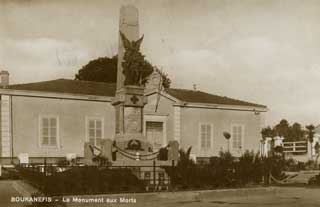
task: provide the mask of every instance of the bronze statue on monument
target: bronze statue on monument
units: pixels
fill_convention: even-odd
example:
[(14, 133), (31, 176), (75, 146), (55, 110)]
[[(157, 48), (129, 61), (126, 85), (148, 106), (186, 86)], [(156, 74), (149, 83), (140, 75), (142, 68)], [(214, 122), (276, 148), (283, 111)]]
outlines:
[(143, 40), (143, 36), (139, 39), (136, 41), (129, 41), (125, 35), (120, 30), (120, 35), (125, 51), (122, 63), (121, 62), (123, 69), (123, 73), (125, 77), (124, 85), (128, 85), (143, 86), (146, 81), (146, 77), (152, 72), (149, 68), (145, 67), (144, 55), (141, 54), (140, 49), (141, 44)]

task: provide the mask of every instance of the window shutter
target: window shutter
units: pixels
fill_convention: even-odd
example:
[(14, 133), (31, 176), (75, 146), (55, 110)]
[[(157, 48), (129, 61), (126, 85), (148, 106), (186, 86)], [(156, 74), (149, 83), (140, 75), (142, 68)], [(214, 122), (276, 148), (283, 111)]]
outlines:
[(238, 150), (242, 148), (243, 142), (242, 144), (243, 134), (243, 126), (239, 125), (234, 125), (232, 128), (232, 139), (233, 149), (234, 149)]
[(211, 148), (211, 143), (212, 145), (211, 141), (212, 133), (211, 124), (201, 124), (200, 127), (200, 144), (201, 148)]
[(99, 146), (101, 145), (102, 135), (103, 137), (102, 129), (103, 131), (102, 125), (102, 121), (101, 119), (93, 118), (88, 120), (88, 139), (89, 143), (93, 145)]
[(57, 118), (55, 117), (41, 117), (40, 121), (40, 125), (41, 129), (40, 128), (41, 135), (40, 140), (41, 138), (41, 145), (46, 146), (57, 146), (57, 132), (58, 128), (57, 123)]

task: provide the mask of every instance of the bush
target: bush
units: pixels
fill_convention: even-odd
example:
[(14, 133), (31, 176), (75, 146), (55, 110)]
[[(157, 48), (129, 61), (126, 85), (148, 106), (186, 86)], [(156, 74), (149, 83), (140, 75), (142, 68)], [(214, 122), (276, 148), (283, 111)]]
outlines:
[(2, 175), (0, 176), (0, 180), (14, 180), (19, 179), (19, 174), (17, 170), (13, 168), (8, 168), (2, 167)]
[(63, 172), (59, 173), (55, 173), (46, 177), (43, 173), (34, 173), (27, 169), (19, 169), (23, 177), (42, 190), (45, 194), (52, 195), (75, 194), (91, 194), (111, 192), (122, 192), (126, 191), (135, 192), (139, 192), (143, 190), (144, 186), (142, 182), (132, 173), (130, 169), (115, 169), (101, 168), (94, 166), (87, 166), (83, 167), (73, 167)]
[(268, 185), (269, 183), (269, 179), (270, 175), (277, 179), (283, 179), (285, 176), (283, 172), (285, 169), (285, 160), (283, 156), (278, 154), (273, 154), (272, 156), (268, 157), (261, 157), (262, 162), (261, 165), (262, 175), (264, 179), (264, 183)]
[(176, 167), (175, 172), (172, 176), (172, 178), (175, 184), (179, 185), (181, 188), (185, 189), (189, 187), (189, 186), (193, 186), (197, 185), (196, 182), (197, 179), (193, 179), (200, 173), (197, 173), (196, 165), (194, 161), (190, 158), (191, 146), (186, 152), (181, 149), (179, 152), (180, 158), (178, 162)]
[(256, 154), (255, 155), (253, 151), (249, 152), (250, 151), (244, 151), (246, 152), (239, 158), (239, 162), (236, 164), (237, 168), (236, 170), (237, 172), (237, 178), (242, 185), (244, 185), (250, 183), (260, 183), (264, 174), (264, 169), (265, 171), (263, 159), (260, 157), (258, 153)]
[[(235, 167), (235, 161), (230, 152), (220, 152), (219, 157), (211, 157), (210, 160), (209, 164), (204, 167), (208, 168), (209, 172), (211, 186), (216, 187), (230, 187), (236, 184)], [(206, 182), (205, 179), (204, 182)]]
[(317, 175), (309, 179), (308, 184), (310, 185), (314, 185), (319, 186), (320, 184), (320, 174)]
[(314, 160), (308, 160), (305, 164), (306, 171), (307, 170), (312, 170), (316, 169), (316, 164)]
[(98, 165), (99, 166), (111, 166), (112, 163), (110, 162), (108, 158), (107, 158), (103, 156), (99, 155), (94, 157), (93, 156), (92, 161)]
[(286, 165), (292, 165), (291, 161), (286, 161), (282, 155), (278, 153), (270, 157), (261, 157), (259, 153), (256, 154), (252, 151), (245, 151), (243, 155), (239, 159), (235, 159), (229, 152), (220, 152), (219, 157), (211, 157), (208, 162), (195, 163), (190, 157), (191, 147), (186, 152), (182, 150), (180, 152), (180, 159), (172, 174), (172, 167), (167, 167), (166, 170), (176, 188), (188, 189), (199, 189), (233, 187), (244, 186), (250, 184), (260, 184), (264, 177), (265, 184), (268, 184), (269, 176), (271, 173), (274, 178), (280, 179), (284, 176), (282, 172), (285, 170)]
[(289, 171), (294, 172), (302, 170), (305, 170), (306, 168), (306, 164), (303, 162), (297, 161), (291, 158), (290, 159), (286, 159), (284, 162), (284, 171)]

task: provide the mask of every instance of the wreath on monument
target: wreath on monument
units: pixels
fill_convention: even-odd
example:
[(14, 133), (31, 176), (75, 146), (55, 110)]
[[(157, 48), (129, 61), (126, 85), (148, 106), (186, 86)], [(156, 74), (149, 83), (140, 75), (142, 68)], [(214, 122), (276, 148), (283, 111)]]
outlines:
[(141, 147), (141, 142), (139, 140), (135, 139), (132, 139), (128, 142), (127, 147), (126, 149), (129, 150), (134, 150), (139, 151), (137, 150), (142, 150)]
[(122, 63), (121, 62), (123, 69), (123, 74), (125, 75), (125, 79), (124, 84), (127, 85), (133, 85), (140, 86), (144, 85), (146, 81), (146, 77), (148, 77), (153, 71), (152, 67), (148, 66), (148, 65), (144, 59), (144, 55), (141, 54), (140, 49), (141, 44), (144, 36), (143, 36), (139, 39), (136, 41), (132, 41), (130, 42), (125, 35), (121, 32), (120, 31), (120, 35), (125, 51)]

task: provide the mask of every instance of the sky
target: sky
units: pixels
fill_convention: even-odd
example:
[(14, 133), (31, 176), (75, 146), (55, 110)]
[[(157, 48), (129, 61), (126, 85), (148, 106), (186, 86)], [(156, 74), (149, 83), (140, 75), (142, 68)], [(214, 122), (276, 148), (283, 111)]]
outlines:
[(320, 1), (282, 0), (243, 0), (239, 1), (229, 0), (125, 0), (121, 1), (101, 0), (70, 0), (66, 1), (58, 0), (16, 0), (10, 1), (0, 0), (0, 69), (9, 71), (11, 84), (50, 80), (61, 78), (73, 79), (78, 70), (89, 61), (98, 57), (111, 56), (117, 53), (119, 18), (120, 5), (133, 4), (139, 9), (140, 35), (144, 34), (142, 52), (151, 63), (163, 69), (173, 81), (172, 87), (191, 89), (195, 83), (198, 90), (261, 104), (268, 106), (269, 110), (266, 114), (266, 125), (274, 125), (282, 119), (286, 119), (292, 124), (297, 121), (303, 125), (311, 123), (315, 125), (320, 124), (320, 100), (319, 96), (320, 71)]

